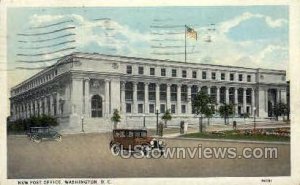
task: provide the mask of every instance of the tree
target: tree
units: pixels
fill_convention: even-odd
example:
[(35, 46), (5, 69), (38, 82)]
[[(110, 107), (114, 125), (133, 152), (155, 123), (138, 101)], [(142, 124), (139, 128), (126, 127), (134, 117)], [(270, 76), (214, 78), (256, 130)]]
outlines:
[(289, 114), (289, 108), (287, 104), (281, 102), (277, 104), (275, 104), (274, 108), (273, 106), (273, 111), (276, 117), (277, 122), (278, 121), (278, 117), (280, 116), (284, 116)]
[(167, 126), (167, 122), (171, 120), (172, 118), (171, 114), (169, 110), (166, 110), (166, 111), (162, 117), (162, 121), (163, 119), (165, 123), (165, 129)]
[(207, 111), (206, 118), (207, 116), (208, 126), (210, 124), (210, 120), (213, 116), (215, 113), (215, 106), (213, 105), (209, 105), (211, 108)]
[(121, 117), (119, 113), (118, 109), (114, 109), (113, 116), (112, 114), (111, 121), (113, 121), (114, 125), (114, 129), (118, 128), (117, 127), (117, 124), (121, 121)]
[(194, 99), (193, 97), (192, 103), (193, 107), (193, 111), (195, 114), (200, 116), (199, 119), (199, 131), (202, 132), (203, 126), (203, 116), (207, 117), (212, 116), (212, 115), (214, 112), (214, 107), (212, 103), (213, 102), (211, 98), (210, 98), (208, 94), (203, 91), (199, 91), (195, 97)]
[(227, 120), (229, 117), (230, 116), (234, 114), (234, 105), (232, 104), (227, 104), (225, 103), (219, 107), (219, 113), (222, 118), (224, 118), (224, 123), (227, 124)]

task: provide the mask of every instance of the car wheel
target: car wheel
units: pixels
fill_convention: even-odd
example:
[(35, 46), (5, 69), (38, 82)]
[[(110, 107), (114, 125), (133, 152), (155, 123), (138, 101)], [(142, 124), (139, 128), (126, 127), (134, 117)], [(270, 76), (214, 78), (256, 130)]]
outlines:
[(39, 137), (34, 137), (33, 140), (34, 142), (39, 143), (43, 140)]
[(62, 140), (62, 136), (57, 136), (55, 139), (56, 141), (61, 142)]
[(121, 152), (121, 148), (119, 144), (112, 144), (111, 149), (112, 154), (115, 156), (119, 156)]

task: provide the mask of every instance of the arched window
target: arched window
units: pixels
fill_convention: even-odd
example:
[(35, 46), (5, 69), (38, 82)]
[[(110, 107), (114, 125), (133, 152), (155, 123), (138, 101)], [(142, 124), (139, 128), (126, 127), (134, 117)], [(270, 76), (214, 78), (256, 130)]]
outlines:
[(92, 117), (102, 117), (102, 98), (98, 95), (94, 95), (91, 100), (91, 107), (92, 113)]

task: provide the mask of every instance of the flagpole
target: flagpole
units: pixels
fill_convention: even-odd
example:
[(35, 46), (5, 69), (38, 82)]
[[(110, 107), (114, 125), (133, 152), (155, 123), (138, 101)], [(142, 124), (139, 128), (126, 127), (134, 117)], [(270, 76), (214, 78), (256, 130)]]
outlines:
[(186, 30), (187, 28), (185, 24), (185, 64), (186, 62), (187, 57), (186, 54), (187, 56), (186, 49), (186, 36), (187, 38)]

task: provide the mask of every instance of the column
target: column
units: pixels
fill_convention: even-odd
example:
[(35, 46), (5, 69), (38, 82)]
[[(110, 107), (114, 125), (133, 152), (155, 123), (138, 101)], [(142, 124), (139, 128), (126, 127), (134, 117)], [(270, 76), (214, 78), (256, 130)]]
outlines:
[(110, 81), (109, 79), (105, 79), (105, 113), (103, 113), (107, 116), (105, 117), (108, 117), (110, 112), (109, 113), (110, 108), (109, 106), (110, 100), (109, 89), (109, 85)]
[(156, 83), (156, 111), (157, 109), (160, 113), (160, 84), (158, 83)]
[(171, 97), (170, 90), (171, 84), (168, 83), (167, 86), (167, 95), (166, 99), (167, 107), (166, 105), (168, 111), (169, 110), (171, 109)]
[(181, 84), (178, 84), (177, 87), (177, 115), (180, 115), (181, 113)]
[(35, 106), (35, 116), (38, 116), (38, 109), (39, 111), (38, 100), (36, 99), (34, 100)]
[(27, 102), (25, 102), (24, 105), (24, 118), (27, 118)]
[(43, 105), (42, 107), (43, 103), (43, 97), (40, 97), (39, 102), (39, 106), (40, 104), (39, 109), (39, 114), (40, 116), (43, 115)]
[(84, 112), (86, 117), (90, 117), (90, 97), (89, 99), (90, 93), (90, 79), (84, 79)]
[(60, 102), (60, 96), (59, 92), (56, 92), (56, 113), (57, 115), (61, 114), (60, 109), (60, 105), (61, 107)]
[[(217, 102), (216, 102), (219, 106), (220, 102), (220, 87), (217, 86), (216, 89), (217, 87), (217, 93), (216, 94), (217, 98)], [(217, 107), (218, 107), (218, 106), (217, 105)]]
[(239, 88), (235, 87), (234, 92), (234, 97), (235, 109), (235, 113), (238, 114), (238, 89)]
[(251, 97), (252, 95), (251, 100), (252, 113), (253, 117), (255, 112), (254, 111), (254, 107), (257, 109), (255, 106), (256, 106), (255, 103), (255, 90), (253, 87), (251, 90)]
[(193, 86), (189, 84), (187, 85), (187, 89), (188, 103), (187, 112), (188, 114), (192, 114), (192, 110), (191, 95), (191, 86)]
[(248, 89), (244, 88), (243, 89), (243, 113), (246, 113), (246, 104), (247, 106), (246, 101), (246, 90)]
[(47, 102), (48, 98), (46, 95), (44, 98), (44, 100), (45, 114), (46, 115), (48, 115), (48, 100)]
[(149, 113), (149, 104), (148, 106), (149, 96), (148, 98), (149, 95), (148, 90), (149, 82), (145, 82), (144, 85), (145, 89), (144, 90), (145, 95), (144, 93), (145, 97), (144, 95), (144, 113), (147, 114)]
[(281, 89), (281, 97), (280, 101), (285, 104), (287, 103), (287, 93), (285, 89)]
[(133, 113), (135, 113), (136, 115), (137, 111), (137, 105), (138, 107), (137, 102), (137, 82), (133, 82), (133, 107), (132, 105), (133, 109)]
[(126, 113), (126, 109), (125, 94), (125, 86), (126, 82), (121, 82), (121, 113), (125, 114)]
[(278, 104), (280, 102), (281, 98), (281, 93), (280, 89), (277, 88), (276, 91), (276, 103)]
[(198, 92), (202, 91), (201, 90), (201, 85), (198, 85)]
[(225, 87), (225, 103), (228, 104), (229, 102), (229, 87)]
[(54, 115), (54, 111), (53, 100), (53, 96), (51, 93), (49, 97), (50, 99), (50, 115), (53, 116)]
[(33, 107), (33, 105), (34, 103), (32, 99), (30, 102), (30, 117), (34, 116)]
[(114, 78), (112, 80), (111, 78), (110, 85), (110, 112), (113, 113), (114, 109), (120, 110), (121, 103), (119, 102), (121, 102), (120, 95), (120, 79)]
[(207, 90), (209, 97), (211, 94), (211, 87), (209, 86), (207, 86)]

